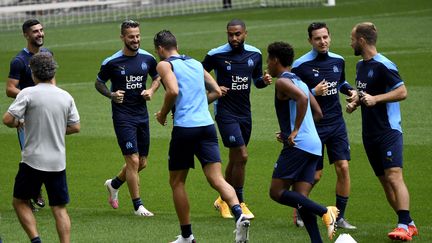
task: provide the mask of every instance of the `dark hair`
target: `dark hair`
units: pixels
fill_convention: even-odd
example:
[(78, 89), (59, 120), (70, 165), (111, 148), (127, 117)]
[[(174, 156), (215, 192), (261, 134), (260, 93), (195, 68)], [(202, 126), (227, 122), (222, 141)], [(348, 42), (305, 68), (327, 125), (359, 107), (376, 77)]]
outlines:
[(378, 36), (377, 33), (377, 29), (375, 25), (373, 23), (369, 22), (362, 22), (364, 23), (357, 24), (355, 27), (355, 34), (356, 38), (358, 38), (363, 37), (368, 45), (376, 45), (377, 40)]
[(154, 36), (154, 45), (157, 49), (158, 46), (160, 46), (166, 49), (176, 49), (177, 47), (177, 41), (175, 36), (168, 30), (163, 30), (159, 32)]
[(293, 48), (289, 43), (283, 42), (274, 42), (270, 44), (269, 43), (267, 50), (269, 59), (270, 58), (277, 58), (283, 67), (287, 67), (292, 65), (294, 57), (294, 52)]
[(54, 78), (56, 72), (57, 64), (53, 58), (52, 54), (48, 52), (39, 52), (32, 56), (29, 63), (32, 73), (34, 77), (43, 82), (49, 81)]
[(123, 35), (125, 34), (125, 30), (129, 28), (136, 28), (140, 26), (141, 25), (137, 22), (133, 20), (128, 20), (124, 21), (121, 25), (121, 34)]
[(239, 25), (244, 29), (246, 29), (246, 25), (245, 24), (242, 20), (238, 19), (232, 19), (229, 23), (228, 21), (227, 28), (228, 30), (228, 27), (232, 26), (236, 26)]
[(36, 19), (30, 19), (28, 20), (27, 20), (23, 23), (22, 28), (23, 33), (26, 33), (30, 28), (31, 27), (38, 24), (42, 24)]
[(310, 24), (308, 28), (308, 34), (309, 38), (312, 38), (312, 33), (315, 29), (316, 30), (323, 28), (326, 28), (328, 33), (330, 34), (330, 32), (328, 26), (327, 27), (326, 23), (322, 22), (314, 22)]

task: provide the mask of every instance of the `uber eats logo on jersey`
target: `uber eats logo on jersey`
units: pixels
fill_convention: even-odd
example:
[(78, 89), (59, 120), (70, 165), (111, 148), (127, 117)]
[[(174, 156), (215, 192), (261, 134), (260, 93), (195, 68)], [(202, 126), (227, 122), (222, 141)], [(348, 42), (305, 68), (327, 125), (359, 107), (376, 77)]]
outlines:
[(367, 87), (367, 83), (365, 82), (363, 82), (359, 80), (357, 80), (356, 83), (358, 90), (365, 90)]
[(126, 89), (138, 89), (142, 88), (143, 84), (142, 84), (144, 77), (145, 76), (139, 76), (130, 75), (126, 76)]
[(322, 94), (324, 95), (322, 96), (327, 96), (337, 94), (337, 81), (333, 81), (335, 82), (327, 82), (327, 87), (328, 87), (326, 92)]
[(247, 90), (248, 88), (248, 77), (232, 76), (232, 79), (231, 90)]

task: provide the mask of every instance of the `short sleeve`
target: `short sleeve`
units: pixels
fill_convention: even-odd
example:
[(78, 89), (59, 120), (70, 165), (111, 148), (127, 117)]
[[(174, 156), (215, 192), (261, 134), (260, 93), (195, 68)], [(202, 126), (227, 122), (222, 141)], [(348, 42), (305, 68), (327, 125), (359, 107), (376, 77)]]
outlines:
[(386, 67), (383, 64), (382, 72), (384, 83), (385, 81), (387, 88), (388, 86), (390, 90), (394, 89), (398, 87), (404, 83), (402, 79), (399, 74), (397, 69), (390, 69)]
[(213, 61), (214, 63), (212, 56), (208, 55), (207, 54), (202, 62), (202, 64), (204, 68), (207, 72), (210, 72), (214, 69), (214, 65)]
[(24, 68), (25, 70), (25, 66), (24, 63), (20, 60), (16, 58), (15, 58), (11, 61), (10, 66), (10, 70), (9, 75), (8, 77), (12, 79), (20, 80), (21, 76), (21, 73)]
[(68, 116), (67, 125), (71, 125), (76, 124), (80, 122), (80, 117), (76, 106), (73, 98), (72, 98)]
[(97, 80), (100, 82), (105, 83), (109, 80), (110, 80), (111, 76), (111, 72), (109, 67), (109, 63), (104, 63), (106, 64), (102, 64), (99, 72), (97, 76)]
[(153, 56), (150, 60), (149, 66), (150, 66), (149, 70), (149, 74), (152, 78), (153, 79), (157, 78), (159, 76), (156, 69), (157, 63), (156, 59)]
[(13, 116), (18, 119), (23, 119), (26, 111), (28, 102), (28, 98), (25, 91), (24, 90), (20, 92), (19, 92), (16, 98), (10, 106), (8, 110), (8, 114), (9, 113)]

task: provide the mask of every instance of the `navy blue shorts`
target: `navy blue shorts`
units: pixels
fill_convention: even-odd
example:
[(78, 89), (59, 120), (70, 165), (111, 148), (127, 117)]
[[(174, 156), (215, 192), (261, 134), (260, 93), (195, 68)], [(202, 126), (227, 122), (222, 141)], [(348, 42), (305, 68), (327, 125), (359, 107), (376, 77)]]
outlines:
[(147, 156), (149, 152), (150, 140), (149, 123), (148, 119), (143, 121), (139, 121), (133, 119), (126, 121), (119, 121), (113, 120), (114, 128), (117, 138), (117, 140), (123, 155), (130, 155), (138, 152), (140, 156)]
[(317, 131), (321, 140), (322, 144), (322, 154), (323, 156), (319, 159), (316, 170), (322, 170), (324, 166), (323, 162), (324, 154), (324, 146), (326, 147), (329, 163), (332, 164), (336, 161), (341, 160), (346, 160), (351, 161), (350, 154), (350, 149), (348, 137), (345, 122), (340, 123), (335, 125), (327, 126), (317, 126)]
[(313, 184), (314, 182), (314, 177), (318, 160), (322, 156), (319, 156), (309, 153), (297, 148), (285, 146), (282, 150), (276, 163), (274, 167), (272, 178), (283, 179), (287, 179), (292, 180), (296, 182), (303, 181)]
[(69, 197), (65, 170), (58, 172), (50, 172), (42, 171), (35, 169), (31, 167), (25, 163), (20, 163), (18, 172), (15, 178), (14, 191), (13, 196), (18, 199), (25, 200), (29, 200), (37, 197), (43, 184), (45, 185), (46, 190), (50, 206), (54, 206), (65, 205), (69, 202)]
[(218, 127), (224, 146), (230, 148), (239, 147), (245, 145), (247, 146), (251, 136), (252, 122), (251, 118), (221, 118), (216, 116), (215, 120), (216, 120)]
[(372, 138), (363, 138), (363, 142), (364, 146), (367, 156), (376, 176), (384, 176), (384, 170), (394, 167), (403, 167), (403, 137), (401, 132), (394, 130), (388, 134), (371, 139)]
[(200, 127), (190, 127), (192, 128), (174, 126), (172, 132), (172, 137), (170, 142), (169, 155), (169, 171), (179, 170), (183, 170), (191, 168), (194, 168), (194, 156), (195, 154), (203, 167), (208, 163), (221, 162), (217, 135), (215, 126), (212, 123), (212, 125)]
[(25, 137), (24, 128), (22, 127), (18, 128), (17, 129), (18, 139), (20, 146), (21, 151), (23, 150), (25, 141)]

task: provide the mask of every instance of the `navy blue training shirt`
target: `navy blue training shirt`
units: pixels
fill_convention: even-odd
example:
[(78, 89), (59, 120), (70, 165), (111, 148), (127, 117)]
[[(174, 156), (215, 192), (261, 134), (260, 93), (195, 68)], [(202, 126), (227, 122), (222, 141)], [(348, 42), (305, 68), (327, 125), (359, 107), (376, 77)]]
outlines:
[(354, 89), (348, 84), (345, 78), (345, 63), (343, 58), (339, 55), (329, 52), (322, 54), (313, 49), (295, 61), (292, 66), (292, 72), (296, 74), (302, 81), (306, 83), (311, 91), (319, 83), (324, 79), (328, 82), (328, 88), (327, 92), (319, 96), (314, 96), (319, 104), (323, 114), (323, 118), (315, 125), (332, 125), (343, 121), (343, 117), (339, 97), (339, 91), (348, 95), (348, 90)]
[[(400, 76), (396, 65), (384, 56), (378, 53), (371, 59), (366, 61), (362, 60), (357, 63), (356, 70), (356, 83), (358, 91), (363, 91), (373, 96), (386, 93), (397, 88), (402, 85), (404, 85), (404, 83)], [(401, 125), (401, 118), (399, 102), (390, 102), (388, 103), (379, 103), (371, 107), (367, 107), (363, 104), (361, 105), (362, 117), (362, 130), (363, 136), (375, 136), (384, 135), (391, 130), (397, 130), (402, 132)]]
[(215, 114), (222, 117), (228, 117), (232, 116), (241, 117), (251, 117), (250, 100), (250, 90), (251, 82), (252, 80), (257, 88), (262, 88), (266, 86), (262, 79), (262, 56), (260, 50), (252, 46), (245, 44), (243, 49), (234, 51), (228, 43), (219, 47), (209, 51), (202, 63), (205, 69), (209, 72), (215, 69), (216, 78), (218, 85), (227, 87), (229, 90), (226, 95), (218, 99), (215, 103)]
[[(19, 52), (12, 60), (10, 64), (10, 67), (9, 78), (19, 80), (18, 88), (21, 90), (28, 87), (34, 86), (35, 84), (32, 78), (31, 74), (31, 70), (29, 66), (29, 63), (30, 59), (34, 54), (30, 52), (27, 48), (25, 48)], [(53, 53), (46, 48), (40, 48), (40, 52), (48, 52), (52, 54)]]
[(135, 56), (128, 56), (124, 55), (122, 50), (107, 58), (103, 62), (97, 77), (97, 81), (105, 83), (109, 80), (111, 81), (111, 91), (114, 92), (121, 90), (125, 91), (123, 103), (116, 103), (112, 101), (112, 106), (113, 118), (118, 119), (128, 119), (132, 115), (143, 115), (148, 116), (145, 99), (141, 96), (141, 92), (146, 89), (146, 82), (148, 74), (153, 79), (157, 78), (158, 74), (156, 68), (157, 63), (154, 57), (149, 53), (141, 49), (138, 52)]

